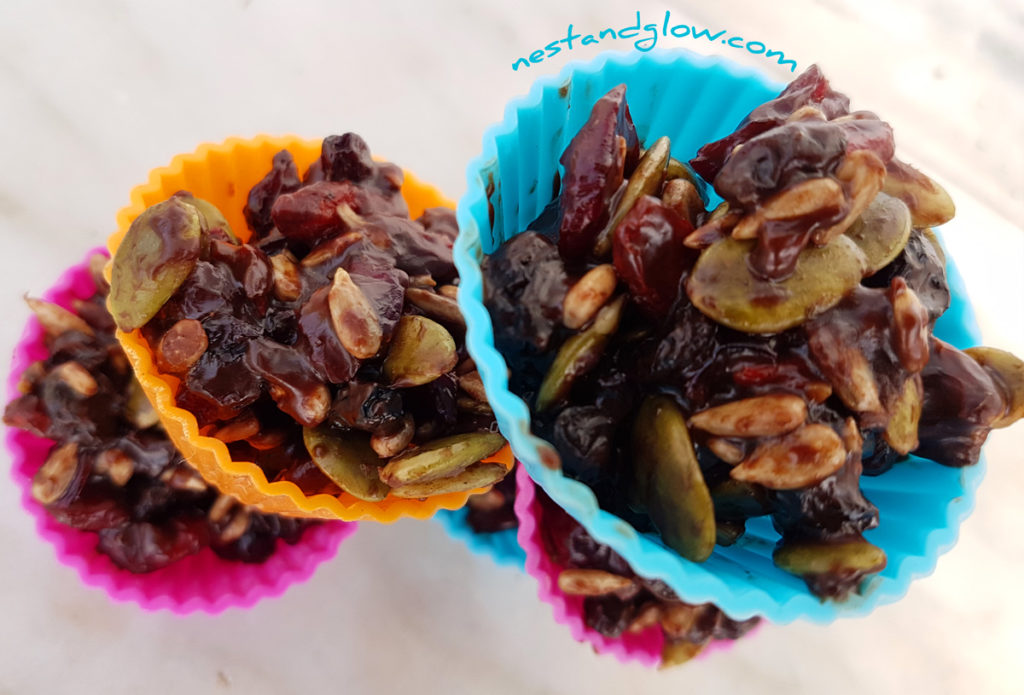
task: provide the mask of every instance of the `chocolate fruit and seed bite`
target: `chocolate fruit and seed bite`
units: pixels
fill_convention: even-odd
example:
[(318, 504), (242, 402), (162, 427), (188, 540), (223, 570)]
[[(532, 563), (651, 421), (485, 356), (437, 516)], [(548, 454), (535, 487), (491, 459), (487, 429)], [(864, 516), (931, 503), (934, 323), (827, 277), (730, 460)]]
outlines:
[(134, 573), (152, 572), (208, 547), (223, 559), (256, 563), (271, 557), (278, 539), (294, 545), (313, 522), (257, 513), (207, 485), (182, 458), (164, 432), (114, 336), (114, 323), (105, 306), (107, 288), (100, 272), (107, 257), (95, 256), (92, 265), (97, 291), (89, 300), (76, 300), (72, 311), (38, 299), (27, 300), (43, 328), (49, 357), (26, 368), (18, 385), (22, 395), (7, 405), (4, 423), (55, 442), (31, 483), (31, 495), (61, 524), (98, 534), (97, 549), (120, 567)]
[[(753, 110), (732, 135), (702, 147), (689, 168), (670, 156), (670, 141), (663, 137), (641, 148), (621, 85), (602, 97), (562, 155), (561, 191), (529, 229), (510, 239), (484, 261), (484, 299), (494, 324), (496, 345), (511, 367), (510, 388), (532, 406), (534, 431), (557, 447), (565, 473), (591, 486), (601, 505), (644, 531), (658, 532), (668, 546), (692, 561), (705, 561), (716, 545), (732, 545), (744, 532), (746, 519), (769, 514), (781, 537), (773, 558), (779, 567), (803, 577), (814, 594), (841, 600), (886, 564), (885, 553), (861, 536), (879, 523), (878, 509), (861, 493), (860, 476), (881, 474), (912, 452), (952, 467), (974, 464), (990, 428), (1007, 426), (1024, 415), (1024, 362), (992, 347), (960, 351), (932, 336), (935, 321), (950, 305), (943, 252), (930, 228), (954, 215), (951, 198), (929, 178), (895, 158), (892, 129), (871, 112), (855, 111), (813, 66), (775, 98)], [(715, 210), (706, 210), (705, 181), (724, 199)]]
[(712, 640), (737, 640), (761, 622), (757, 617), (742, 621), (732, 620), (713, 604), (691, 604), (683, 602), (664, 582), (644, 578), (636, 574), (625, 560), (609, 547), (594, 540), (585, 529), (538, 488), (535, 507), (544, 550), (555, 565), (560, 568), (557, 587), (566, 595), (583, 597), (583, 617), (587, 626), (607, 637), (618, 638), (628, 633), (640, 633), (658, 624), (664, 637), (661, 666), (666, 667), (681, 664), (695, 656)]
[(242, 244), (217, 208), (184, 192), (146, 210), (132, 225), (113, 260), (110, 308), (121, 331), (142, 330), (161, 372), (178, 377), (177, 404), (195, 415), (202, 432), (226, 442), (233, 459), (256, 462), (270, 479), (296, 483), (306, 495), (347, 493), (361, 500), (379, 501), (390, 495), (415, 499), (484, 487), (503, 479), (507, 471), (502, 464), (481, 462), (504, 447), (477, 372), (463, 345), (465, 326), (455, 300), (458, 282), (451, 251), (457, 229), (452, 210), (432, 208), (413, 221), (401, 193), (403, 172), (393, 164), (373, 161), (365, 141), (352, 133), (325, 138), (321, 156), (301, 178), (288, 150), (275, 155), (270, 173), (250, 190), (244, 213), (252, 235)]

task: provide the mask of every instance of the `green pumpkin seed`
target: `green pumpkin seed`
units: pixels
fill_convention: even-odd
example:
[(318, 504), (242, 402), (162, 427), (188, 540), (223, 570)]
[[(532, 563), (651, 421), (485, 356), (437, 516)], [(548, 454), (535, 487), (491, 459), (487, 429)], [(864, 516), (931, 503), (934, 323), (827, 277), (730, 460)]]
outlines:
[(326, 425), (321, 425), (314, 428), (303, 428), (303, 438), (305, 446), (313, 461), (324, 474), (345, 491), (361, 500), (374, 502), (384, 500), (390, 488), (379, 479), (378, 471), (382, 462), (370, 446), (369, 435), (360, 432), (335, 430)]
[(487, 432), (476, 432), (455, 435), (439, 439), (417, 448), (405, 452), (391, 459), (380, 471), (380, 479), (389, 486), (394, 487), (416, 483), (424, 483), (441, 478), (453, 476), (473, 464), (498, 452), (505, 444), (504, 438), (499, 434)]
[(873, 573), (882, 570), (886, 564), (886, 556), (883, 550), (861, 538), (837, 543), (796, 542), (786, 543), (777, 548), (772, 555), (776, 565), (787, 572), (800, 576), (834, 574)]
[(397, 497), (418, 499), (443, 494), (466, 491), (484, 487), (495, 484), (504, 478), (508, 471), (501, 463), (480, 463), (473, 465), (454, 476), (433, 480), (423, 483), (415, 483), (391, 489), (391, 493)]
[(568, 397), (569, 390), (576, 379), (596, 366), (610, 338), (618, 327), (626, 297), (620, 297), (599, 310), (590, 327), (566, 340), (559, 350), (538, 391), (536, 409), (542, 411)]
[(614, 233), (617, 226), (642, 196), (655, 194), (660, 187), (671, 150), (671, 143), (669, 137), (661, 137), (649, 148), (644, 152), (626, 186), (609, 223), (601, 233), (595, 243), (594, 252), (597, 257), (605, 257), (611, 252)]
[(919, 377), (915, 375), (905, 380), (899, 395), (890, 410), (890, 416), (883, 435), (884, 439), (896, 453), (903, 455), (907, 454), (918, 447), (918, 426), (922, 410), (922, 385)]
[(1024, 362), (1011, 353), (994, 348), (979, 346), (964, 351), (995, 378), (997, 385), (1001, 385), (1007, 398), (1007, 411), (998, 419), (991, 424), (993, 428), (1004, 428), (1024, 417)]
[(755, 242), (724, 238), (714, 243), (703, 251), (686, 283), (687, 292), (694, 305), (703, 313), (720, 324), (742, 332), (758, 334), (772, 334), (794, 327), (832, 307), (861, 282), (867, 263), (864, 253), (844, 234), (821, 248), (808, 248), (801, 253), (794, 272), (789, 278), (781, 281), (762, 280), (750, 271), (747, 260)]
[(867, 275), (873, 274), (887, 265), (898, 256), (906, 245), (911, 232), (911, 213), (904, 202), (880, 192), (845, 234), (861, 249), (867, 260)]
[(199, 257), (202, 228), (201, 218), (197, 208), (179, 198), (172, 198), (147, 209), (133, 222), (121, 243), (112, 263), (111, 288), (107, 304), (120, 330), (127, 332), (145, 325), (159, 310), (191, 273)]
[(698, 562), (706, 560), (714, 548), (716, 537), (716, 526), (712, 499), (702, 475), (685, 422), (685, 417), (674, 401), (665, 396), (653, 396), (644, 401), (635, 419), (632, 433), (633, 477), (630, 497), (648, 512), (666, 544), (686, 558)]
[(417, 386), (429, 383), (453, 369), (458, 361), (455, 342), (450, 333), (440, 324), (423, 316), (406, 314), (400, 318), (382, 367), (383, 375), (390, 385), (399, 388)]
[(205, 224), (205, 230), (210, 231), (220, 230), (226, 234), (232, 243), (239, 244), (240, 242), (223, 213), (210, 201), (197, 197), (186, 191), (180, 191), (173, 196), (194, 206), (200, 214)]

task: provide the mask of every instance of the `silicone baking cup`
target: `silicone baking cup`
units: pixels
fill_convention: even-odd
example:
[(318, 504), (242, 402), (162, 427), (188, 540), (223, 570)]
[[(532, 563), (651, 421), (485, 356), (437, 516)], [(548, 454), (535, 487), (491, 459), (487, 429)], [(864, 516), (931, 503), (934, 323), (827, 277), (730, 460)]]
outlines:
[[(516, 567), (522, 569), (526, 560), (526, 555), (517, 538), (517, 528), (489, 533), (477, 533), (468, 522), (468, 507), (453, 511), (443, 510), (438, 512), (435, 518), (452, 538), (464, 544), (475, 554), (490, 558), (499, 565)], [(518, 474), (521, 469), (517, 469), (513, 474)]]
[[(201, 434), (194, 414), (175, 406), (175, 394), (179, 379), (156, 369), (150, 347), (138, 329), (129, 333), (116, 333), (149, 400), (153, 403), (168, 434), (185, 457), (208, 482), (263, 511), (311, 518), (392, 522), (402, 517), (429, 518), (440, 509), (457, 509), (463, 506), (470, 495), (481, 490), (433, 496), (424, 500), (401, 499), (391, 496), (379, 502), (365, 502), (346, 493), (338, 497), (325, 494), (307, 496), (293, 482), (269, 482), (261, 469), (252, 462), (233, 460), (223, 442)], [(221, 144), (202, 144), (194, 153), (176, 156), (169, 166), (152, 170), (148, 182), (131, 190), (131, 204), (117, 213), (118, 230), (107, 240), (110, 253), (114, 255), (131, 223), (148, 207), (165, 200), (181, 189), (212, 202), (221, 210), (237, 235), (244, 241), (251, 235), (242, 213), (250, 189), (270, 171), (272, 156), (284, 148), (291, 152), (300, 173), (321, 155), (321, 141), (288, 136), (260, 136), (247, 140), (232, 138)], [(401, 192), (414, 220), (427, 208), (454, 205), (438, 191), (406, 171)], [(512, 457), (507, 447), (487, 461), (498, 461), (511, 469)]]
[[(682, 50), (639, 54), (605, 53), (589, 63), (570, 63), (556, 76), (538, 79), (528, 95), (508, 103), (503, 121), (484, 132), (483, 151), (467, 168), (468, 190), (456, 209), (461, 233), (455, 244), (455, 259), (461, 278), (459, 302), (468, 324), (467, 346), (477, 365), (501, 429), (528, 473), (599, 541), (612, 547), (641, 575), (665, 580), (683, 600), (693, 603), (713, 602), (737, 620), (759, 615), (774, 623), (788, 623), (800, 617), (824, 624), (840, 617), (861, 615), (903, 597), (913, 579), (933, 572), (938, 556), (954, 545), (960, 524), (973, 508), (975, 490), (983, 477), (984, 461), (965, 469), (948, 468), (914, 456), (882, 476), (862, 478), (863, 492), (880, 508), (880, 526), (865, 536), (886, 551), (889, 566), (862, 586), (862, 592), (841, 603), (820, 601), (809, 592), (802, 580), (775, 567), (770, 555), (778, 537), (767, 517), (749, 521), (743, 539), (730, 548), (717, 547), (706, 563), (691, 563), (669, 549), (654, 535), (640, 534), (620, 518), (599, 508), (594, 494), (586, 485), (562, 476), (554, 448), (531, 434), (529, 408), (508, 389), (507, 364), (494, 347), (492, 322), (482, 302), (481, 258), (530, 224), (550, 200), (561, 153), (589, 115), (593, 103), (615, 85), (626, 84), (629, 107), (642, 142), (667, 134), (672, 140), (672, 156), (687, 162), (701, 145), (727, 135), (756, 106), (777, 95), (782, 87), (747, 69), (723, 59), (696, 55)], [(960, 348), (978, 344), (979, 332), (960, 277), (950, 261), (947, 269), (954, 302), (935, 328), (936, 336)]]
[[(618, 638), (607, 637), (586, 625), (583, 611), (584, 597), (566, 595), (558, 587), (558, 576), (563, 569), (552, 560), (547, 552), (541, 530), (543, 523), (543, 511), (536, 498), (536, 488), (525, 468), (520, 466), (516, 473), (517, 496), (515, 502), (515, 510), (519, 525), (517, 531), (518, 542), (525, 555), (525, 570), (538, 581), (538, 595), (542, 601), (551, 605), (557, 622), (567, 626), (576, 641), (590, 644), (597, 653), (613, 655), (623, 663), (636, 662), (648, 667), (660, 666), (664, 636), (659, 626), (655, 625), (640, 633), (623, 635)], [(697, 659), (726, 650), (738, 640), (713, 640), (698, 654)], [(754, 631), (759, 631), (761, 626), (755, 626)], [(751, 637), (752, 631), (742, 638)]]
[[(357, 523), (327, 522), (307, 529), (298, 543), (291, 545), (279, 541), (272, 556), (265, 563), (253, 564), (223, 560), (208, 548), (160, 570), (146, 574), (133, 574), (114, 565), (109, 558), (96, 550), (97, 535), (59, 524), (31, 496), (32, 477), (45, 460), (53, 442), (9, 427), (5, 438), (12, 458), (12, 477), (21, 490), (22, 507), (34, 518), (38, 534), (53, 547), (60, 563), (73, 568), (86, 585), (103, 589), (113, 600), (133, 602), (148, 610), (167, 610), (180, 614), (196, 612), (217, 613), (232, 607), (249, 607), (261, 600), (279, 595), (290, 586), (308, 579), (319, 564), (334, 557), (341, 542), (356, 530)], [(88, 299), (95, 291), (86, 260), (96, 253), (105, 253), (105, 249), (94, 249), (87, 254), (85, 261), (67, 270), (43, 298), (69, 309), (73, 299)], [(8, 401), (18, 396), (17, 383), (25, 368), (48, 354), (39, 322), (32, 316), (15, 350), (8, 385)]]

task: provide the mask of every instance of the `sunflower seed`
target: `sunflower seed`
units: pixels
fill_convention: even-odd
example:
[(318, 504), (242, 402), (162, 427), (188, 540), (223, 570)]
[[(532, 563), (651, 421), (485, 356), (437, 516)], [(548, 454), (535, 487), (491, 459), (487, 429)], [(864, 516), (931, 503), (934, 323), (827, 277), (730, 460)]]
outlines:
[(580, 328), (589, 322), (612, 295), (617, 284), (617, 278), (614, 268), (611, 264), (602, 264), (591, 269), (586, 273), (569, 289), (563, 301), (563, 322), (566, 327), (575, 330)]
[(733, 401), (698, 412), (690, 418), (689, 425), (708, 432), (719, 437), (757, 437), (782, 435), (794, 429), (807, 420), (807, 407), (803, 398), (790, 394), (772, 394)]
[(632, 587), (634, 583), (632, 579), (598, 569), (563, 569), (557, 578), (558, 589), (569, 596), (601, 596), (618, 592)]
[(817, 484), (840, 469), (846, 461), (846, 450), (838, 434), (829, 426), (815, 423), (805, 425), (780, 439), (769, 441), (757, 447), (750, 456), (729, 472), (734, 480), (758, 484), (773, 490), (789, 490), (802, 488)]

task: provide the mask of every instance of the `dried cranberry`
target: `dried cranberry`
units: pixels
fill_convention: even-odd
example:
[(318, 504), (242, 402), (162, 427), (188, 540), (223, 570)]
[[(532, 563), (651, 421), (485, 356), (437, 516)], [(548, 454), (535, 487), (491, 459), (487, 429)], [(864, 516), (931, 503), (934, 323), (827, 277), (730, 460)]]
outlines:
[(348, 226), (344, 218), (339, 215), (338, 206), (344, 204), (357, 214), (365, 212), (368, 208), (366, 192), (351, 182), (323, 181), (300, 188), (296, 191), (279, 196), (273, 205), (272, 214), (273, 221), (280, 233), (290, 240), (309, 242), (322, 240), (328, 234), (348, 231)]
[[(590, 252), (597, 236), (609, 218), (610, 200), (623, 182), (624, 172), (632, 170), (639, 157), (639, 141), (625, 100), (626, 86), (620, 84), (595, 103), (588, 120), (569, 144), (560, 160), (565, 169), (560, 204), (562, 214), (558, 245), (563, 257), (570, 260), (580, 259)], [(619, 137), (625, 140), (625, 152), (620, 150)]]
[(242, 245), (213, 241), (210, 245), (209, 259), (215, 263), (222, 263), (229, 268), (236, 282), (240, 283), (246, 297), (251, 300), (261, 314), (266, 311), (273, 285), (272, 273), (267, 254), (252, 245)]
[(778, 97), (755, 108), (733, 133), (723, 139), (704, 145), (690, 162), (693, 169), (707, 181), (714, 181), (729, 154), (739, 145), (762, 133), (785, 122), (787, 118), (803, 106), (812, 105), (821, 110), (826, 118), (830, 120), (849, 113), (849, 101), (846, 96), (831, 89), (827, 80), (815, 64), (790, 83)]
[(274, 223), (271, 217), (271, 210), (278, 196), (297, 190), (301, 185), (293, 158), (287, 150), (283, 150), (275, 155), (272, 161), (272, 170), (250, 190), (244, 212), (248, 226), (253, 230), (257, 239), (263, 236), (273, 228)]
[(693, 229), (689, 222), (651, 196), (641, 197), (618, 225), (614, 235), (613, 254), (615, 268), (619, 276), (629, 287), (632, 301), (652, 318), (660, 318), (671, 309), (679, 291), (680, 280), (697, 259), (699, 252), (684, 246), (684, 240)]
[(524, 232), (512, 238), (484, 260), (483, 269), (486, 279), (484, 285), (485, 301), (495, 328), (495, 341), (499, 350), (506, 354), (519, 352), (524, 344), (541, 351), (546, 350), (562, 321), (562, 303), (569, 286), (567, 274), (557, 248), (551, 241), (534, 232)]
[(270, 385), (270, 393), (280, 409), (291, 416), (302, 426), (315, 426), (326, 417), (329, 397), (321, 381), (307, 359), (300, 353), (265, 338), (259, 338), (250, 342), (244, 360), (246, 366)]
[(801, 121), (785, 124), (752, 138), (738, 150), (729, 155), (717, 176), (713, 180), (715, 190), (728, 202), (737, 207), (751, 209), (763, 199), (783, 189), (807, 179), (830, 175), (836, 170), (846, 151), (846, 138), (842, 128), (836, 124), (818, 121)]
[(368, 218), (365, 233), (379, 247), (389, 249), (395, 260), (395, 265), (410, 275), (430, 274), (436, 282), (446, 283), (455, 278), (457, 274), (452, 257), (452, 247), (454, 240), (449, 234), (448, 227), (432, 227), (429, 231), (420, 224), (401, 217), (376, 215)]
[(108, 555), (115, 564), (131, 572), (140, 573), (155, 571), (199, 551), (209, 543), (209, 531), (204, 518), (176, 519), (159, 525), (146, 522), (133, 522), (100, 531), (98, 549)]
[(369, 149), (365, 141), (359, 136), (353, 133), (347, 133), (340, 136), (330, 136), (324, 139), (322, 145), (321, 164), (326, 179), (330, 181), (351, 181), (357, 183), (372, 176), (374, 169), (374, 163)]
[(333, 423), (340, 426), (370, 432), (383, 432), (401, 420), (404, 413), (402, 396), (400, 391), (384, 387), (374, 382), (351, 381), (340, 387), (333, 402), (330, 416)]
[(406, 395), (403, 400), (406, 410), (412, 415), (417, 427), (416, 441), (422, 441), (437, 437), (454, 426), (458, 418), (456, 404), (459, 391), (457, 379), (453, 374), (448, 373), (425, 385), (404, 390)]

